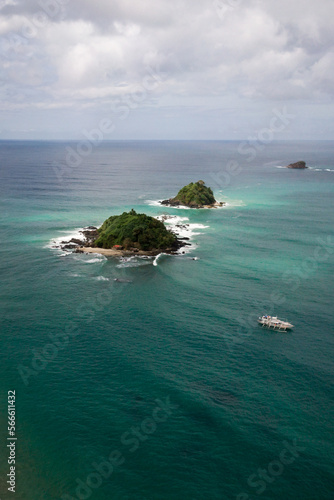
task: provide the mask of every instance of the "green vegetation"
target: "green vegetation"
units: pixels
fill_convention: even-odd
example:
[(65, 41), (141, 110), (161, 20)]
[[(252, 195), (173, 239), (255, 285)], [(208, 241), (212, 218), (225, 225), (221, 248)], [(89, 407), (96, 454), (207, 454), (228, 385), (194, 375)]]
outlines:
[(129, 213), (125, 212), (118, 216), (112, 216), (107, 219), (98, 230), (99, 235), (94, 244), (95, 247), (104, 248), (111, 248), (115, 245), (122, 245), (125, 249), (134, 248), (141, 250), (147, 251), (155, 249), (166, 249), (171, 247), (176, 244), (177, 240), (176, 236), (172, 232), (168, 231), (162, 222), (145, 214), (138, 214), (132, 209)]
[(189, 184), (181, 189), (178, 193), (176, 197), (171, 200), (173, 203), (178, 202), (181, 204), (188, 206), (195, 206), (193, 207), (208, 205), (214, 205), (216, 202), (211, 188), (206, 186), (205, 185), (204, 181), (197, 181), (199, 182)]

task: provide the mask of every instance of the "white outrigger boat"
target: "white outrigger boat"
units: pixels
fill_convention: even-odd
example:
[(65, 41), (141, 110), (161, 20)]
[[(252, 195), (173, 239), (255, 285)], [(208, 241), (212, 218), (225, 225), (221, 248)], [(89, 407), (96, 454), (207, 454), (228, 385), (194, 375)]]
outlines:
[(260, 324), (264, 327), (272, 328), (276, 330), (284, 331), (292, 329), (295, 326), (290, 323), (279, 319), (275, 316), (263, 315), (263, 316), (258, 318), (258, 323)]

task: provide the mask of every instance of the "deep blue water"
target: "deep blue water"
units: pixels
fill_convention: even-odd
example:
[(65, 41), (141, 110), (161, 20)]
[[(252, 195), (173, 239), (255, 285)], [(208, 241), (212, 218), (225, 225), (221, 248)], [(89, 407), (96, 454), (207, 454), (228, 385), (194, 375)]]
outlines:
[[(259, 498), (266, 500), (330, 500), (334, 498), (333, 431), (333, 295), (334, 243), (333, 226), (334, 142), (276, 142), (263, 147), (252, 160), (238, 152), (238, 142), (109, 142), (96, 147), (76, 166), (62, 166), (69, 147), (77, 150), (76, 142), (0, 142), (1, 306), (0, 499), (14, 498), (7, 490), (7, 390), (16, 390), (17, 422), (17, 499), (26, 500), (89, 498), (100, 500), (245, 500)], [(154, 267), (151, 260), (120, 261), (92, 255), (67, 255), (50, 248), (50, 242), (131, 208), (153, 215), (170, 214), (187, 219), (193, 230), (194, 247), (187, 256), (162, 257)], [(182, 185), (202, 179), (213, 189), (217, 198), (229, 204), (221, 210), (177, 210), (157, 206), (154, 202), (174, 195)], [(294, 323), (294, 331), (284, 334), (261, 329), (256, 324), (256, 317), (263, 313), (276, 314)], [(313, 168), (300, 172), (277, 167), (303, 159)], [(105, 463), (97, 474), (96, 467), (110, 457), (119, 463), (112, 472)], [(129, 279), (132, 283), (115, 283), (114, 277)]]

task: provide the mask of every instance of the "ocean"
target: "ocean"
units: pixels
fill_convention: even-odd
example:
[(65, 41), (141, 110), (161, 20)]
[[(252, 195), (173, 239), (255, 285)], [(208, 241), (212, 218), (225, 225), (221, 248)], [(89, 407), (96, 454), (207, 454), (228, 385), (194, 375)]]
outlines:
[[(104, 500), (330, 500), (334, 499), (333, 428), (333, 358), (334, 352), (333, 315), (334, 236), (333, 232), (334, 142), (276, 142), (243, 146), (239, 142), (125, 141), (86, 146), (75, 142), (35, 142), (1, 141), (0, 146), (1, 299), (0, 498), (27, 500), (81, 499)], [(86, 226), (101, 224), (107, 217), (133, 209), (153, 216), (172, 215), (191, 244), (184, 255), (111, 260), (99, 255), (84, 255), (64, 252), (54, 246)], [(160, 207), (157, 201), (174, 196), (183, 185), (202, 179), (227, 206), (210, 211)], [(15, 496), (9, 489), (7, 391), (15, 391)], [(291, 332), (275, 332), (257, 326), (256, 318), (265, 313), (288, 319), (295, 326)], [(289, 170), (281, 167), (298, 160), (306, 160), (309, 170)]]

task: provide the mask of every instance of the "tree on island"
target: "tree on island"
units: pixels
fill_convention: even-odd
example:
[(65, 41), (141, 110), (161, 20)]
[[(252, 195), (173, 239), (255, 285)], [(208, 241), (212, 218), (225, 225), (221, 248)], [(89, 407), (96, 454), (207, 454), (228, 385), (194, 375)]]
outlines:
[(177, 246), (178, 241), (176, 236), (166, 228), (162, 222), (145, 214), (138, 214), (133, 209), (129, 212), (125, 212), (117, 216), (112, 216), (107, 219), (98, 230), (98, 236), (92, 245), (95, 247), (109, 249), (117, 245), (121, 246), (126, 249), (136, 249), (145, 251), (170, 249)]
[(194, 183), (192, 182), (181, 189), (175, 197), (161, 202), (163, 205), (176, 206), (187, 206), (191, 208), (202, 208), (207, 206), (212, 207), (219, 205), (223, 205), (223, 203), (218, 203), (214, 197), (212, 189), (209, 187), (205, 186), (205, 182), (201, 180)]

